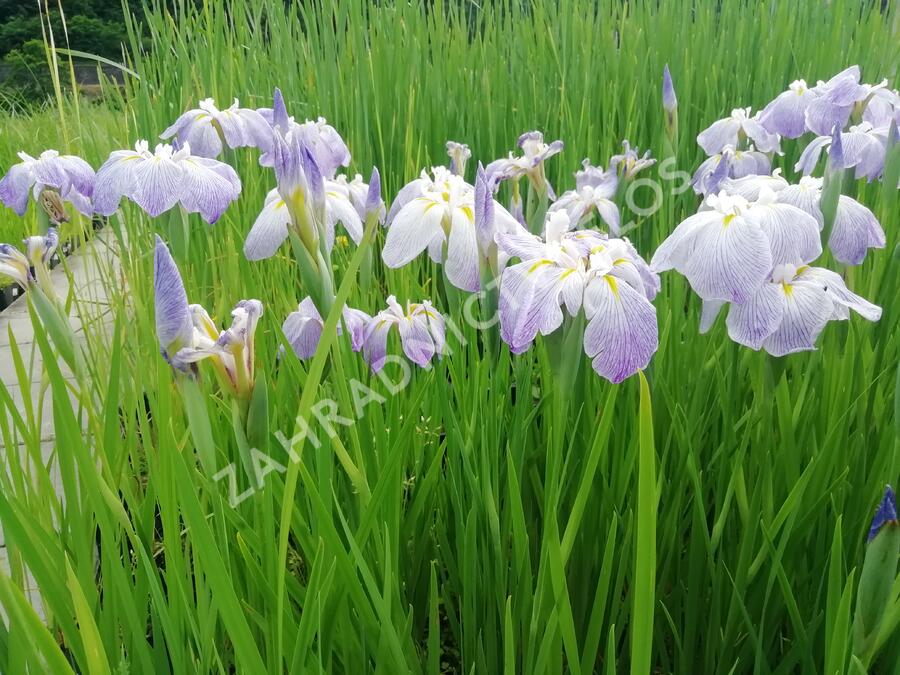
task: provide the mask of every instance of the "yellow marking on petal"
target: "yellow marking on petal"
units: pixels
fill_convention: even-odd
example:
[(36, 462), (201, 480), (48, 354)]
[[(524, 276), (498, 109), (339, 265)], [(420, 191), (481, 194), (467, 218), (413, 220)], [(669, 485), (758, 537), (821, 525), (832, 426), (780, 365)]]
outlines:
[(619, 265), (626, 264), (630, 262), (629, 260), (623, 258), (619, 258), (612, 262), (613, 266)]
[(794, 278), (798, 277), (800, 275), (810, 268), (810, 266), (808, 265), (804, 265), (796, 269)]
[(437, 202), (432, 201), (428, 201), (428, 204), (426, 205), (424, 209), (424, 213), (426, 213), (432, 208), (438, 205)]
[(569, 276), (576, 271), (574, 268), (570, 268), (565, 271), (560, 277), (560, 281), (561, 281)]
[(735, 214), (728, 214), (724, 216), (723, 221), (723, 226), (728, 226), (730, 223), (736, 216)]
[(610, 287), (610, 288), (617, 300), (619, 299), (618, 285), (616, 279), (609, 275), (605, 275), (604, 278)]
[(536, 262), (528, 269), (528, 275), (532, 273), (542, 266), (547, 265), (553, 264), (553, 261), (545, 259)]
[(606, 247), (602, 244), (599, 244), (590, 249), (590, 255), (592, 255), (603, 251)]
[(470, 222), (474, 222), (474, 214), (472, 208), (468, 206), (464, 206), (460, 208)]
[(789, 297), (792, 296), (793, 290), (792, 286), (788, 283), (786, 282), (782, 282), (783, 289), (785, 293), (785, 295)]

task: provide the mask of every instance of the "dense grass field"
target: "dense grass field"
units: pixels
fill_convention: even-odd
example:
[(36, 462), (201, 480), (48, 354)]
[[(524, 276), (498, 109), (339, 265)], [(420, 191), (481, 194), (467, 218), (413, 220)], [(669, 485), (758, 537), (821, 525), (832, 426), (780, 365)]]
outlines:
[[(556, 376), (559, 354), (572, 346), (548, 337), (522, 355), (489, 348), (487, 334), (463, 320), (465, 294), (447, 290), (442, 270), (424, 255), (399, 270), (382, 265), (383, 229), (360, 247), (337, 244), (332, 260), (336, 287), (350, 305), (375, 315), (392, 293), (401, 302), (429, 299), (461, 329), (448, 337), (451, 353), (427, 369), (412, 368), (408, 386), (392, 387), (404, 374), (395, 363), (376, 377), (346, 341), (325, 332), (315, 358), (301, 363), (286, 346), (281, 323), (310, 290), (287, 245), (268, 261), (248, 262), (242, 245), (276, 178), (246, 147), (223, 155), (242, 178), (241, 196), (214, 226), (173, 211), (152, 220), (130, 202), (108, 221), (121, 247), (122, 283), (110, 289), (115, 324), (90, 335), (90, 358), (71, 358), (65, 328), (36, 324), (53, 410), (64, 497), (49, 491), (50, 466), (20, 466), (16, 459), (40, 452), (39, 420), (16, 414), (5, 387), (0, 392), (0, 432), (8, 466), (0, 475), (0, 518), (14, 573), (0, 576), (0, 672), (159, 673), (211, 672), (464, 673), (900, 673), (900, 580), (892, 585), (876, 652), (853, 656), (852, 627), (869, 524), (886, 484), (900, 479), (900, 323), (897, 190), (856, 180), (844, 187), (880, 219), (888, 242), (857, 267), (843, 268), (826, 253), (818, 264), (842, 271), (850, 289), (884, 308), (880, 321), (834, 322), (826, 328), (813, 351), (777, 358), (732, 343), (721, 320), (705, 336), (698, 333), (700, 302), (681, 275), (666, 272), (656, 300), (660, 347), (646, 371), (614, 386), (594, 373), (578, 344), (578, 375), (566, 382)], [(535, 128), (566, 145), (546, 166), (558, 194), (572, 187), (583, 157), (604, 166), (625, 140), (691, 173), (705, 157), (695, 135), (737, 107), (761, 108), (798, 77), (811, 83), (858, 63), (865, 81), (899, 85), (900, 29), (895, 8), (851, 0), (610, 2), (604, 1), (397, 2), (246, 0), (179, 5), (171, 12), (150, 1), (142, 30), (134, 23), (125, 89), (108, 108), (60, 96), (57, 107), (30, 118), (0, 119), (0, 168), (50, 147), (81, 155), (97, 168), (111, 150), (151, 140), (201, 99), (270, 108), (276, 86), (298, 120), (323, 116), (342, 134), (353, 156), (348, 175), (380, 169), (385, 202), (424, 168), (446, 164), (445, 141), (467, 142), (473, 153), (466, 174), (514, 149), (518, 134)], [(154, 235), (170, 242), (190, 299), (224, 326), (239, 299), (259, 298), (266, 306), (256, 334), (257, 393), (249, 413), (220, 389), (205, 363), (195, 381), (177, 375), (160, 355), (154, 320)], [(628, 236), (646, 259), (700, 201), (691, 190), (678, 192), (658, 164), (645, 172), (664, 188), (659, 210), (637, 217)], [(239, 492), (249, 487), (254, 446), (287, 467), (266, 474), (263, 487), (235, 507), (218, 470), (236, 461)], [(667, 63), (677, 89), (679, 136), (668, 147), (660, 82)], [(23, 220), (6, 208), (0, 215), (0, 241), (17, 242), (40, 226), (33, 205)], [(807, 138), (783, 141), (777, 163), (789, 178)], [(25, 567), (40, 587), (46, 622), (21, 596)], [(337, 415), (353, 420), (328, 437), (320, 401), (335, 401)], [(292, 462), (280, 439), (311, 429)], [(360, 416), (357, 382), (374, 391)], [(74, 373), (65, 382), (56, 356)]]

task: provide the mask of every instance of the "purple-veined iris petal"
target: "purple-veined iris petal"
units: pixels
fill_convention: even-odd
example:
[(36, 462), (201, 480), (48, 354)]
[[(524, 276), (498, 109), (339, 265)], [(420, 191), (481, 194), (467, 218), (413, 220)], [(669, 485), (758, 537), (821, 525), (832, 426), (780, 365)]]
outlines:
[(236, 172), (229, 166), (215, 160), (199, 157), (187, 157), (181, 163), (183, 168), (180, 201), (185, 210), (190, 213), (197, 212), (210, 224), (214, 224), (229, 206), (240, 194), (241, 184)]
[(162, 156), (140, 162), (134, 167), (134, 191), (131, 196), (134, 202), (151, 216), (156, 217), (174, 207), (178, 202), (181, 195), (184, 178), (184, 169), (182, 165), (169, 157)]
[(769, 240), (759, 227), (740, 216), (724, 216), (720, 225), (712, 225), (699, 229), (692, 242), (693, 249), (687, 262), (684, 266), (684, 273), (695, 292), (704, 300), (723, 300), (740, 303), (746, 300), (766, 279), (772, 267), (772, 257)]
[(778, 328), (763, 340), (762, 347), (773, 356), (781, 356), (800, 351), (814, 350), (816, 339), (832, 316), (834, 309), (833, 303), (826, 292), (820, 288), (809, 285), (795, 285), (788, 283), (777, 283), (773, 285), (783, 297), (783, 311), (782, 320)]
[(252, 261), (265, 259), (273, 256), (288, 236), (289, 228), (291, 221), (290, 215), (283, 200), (276, 190), (272, 190), (268, 194), (262, 210), (253, 225), (244, 245), (244, 253), (248, 260)]
[(757, 200), (762, 189), (768, 189), (776, 193), (788, 187), (788, 182), (780, 175), (779, 170), (771, 175), (750, 175), (739, 178), (728, 178), (722, 181), (719, 189), (730, 195), (738, 195), (751, 202)]
[(886, 244), (884, 231), (874, 214), (866, 207), (850, 197), (841, 195), (828, 245), (837, 261), (849, 265), (858, 265), (864, 260), (868, 248), (884, 248)]
[(385, 225), (390, 226), (397, 215), (406, 205), (414, 199), (423, 196), (428, 181), (423, 172), (423, 177), (413, 181), (401, 188), (391, 205), (385, 221)]
[(551, 333), (561, 325), (563, 316), (560, 306), (560, 278), (565, 271), (548, 261), (533, 261), (529, 260), (508, 268), (502, 273), (499, 304), (499, 312), (502, 338), (510, 347), (512, 353), (520, 353), (527, 350), (539, 332), (545, 335)]
[(387, 342), (390, 329), (393, 324), (380, 314), (374, 316), (367, 329), (365, 334), (363, 350), (364, 357), (369, 364), (373, 372), (378, 373), (383, 367), (386, 359), (387, 351)]
[(147, 152), (146, 144), (139, 144), (138, 151), (124, 150), (112, 152), (109, 158), (98, 170), (94, 189), (94, 209), (99, 215), (110, 216), (117, 210), (122, 197), (133, 193), (135, 186), (135, 178), (134, 169), (145, 159), (142, 153)]
[(584, 350), (592, 360), (592, 366), (597, 373), (613, 383), (618, 383), (647, 366), (658, 347), (658, 329), (655, 309), (645, 296), (633, 289), (626, 283), (620, 283), (614, 277), (596, 277), (585, 289), (585, 307), (589, 321), (583, 339)]
[(382, 257), (387, 267), (396, 268), (409, 263), (424, 250), (436, 236), (444, 236), (440, 225), (446, 211), (436, 202), (420, 196), (403, 207), (390, 224), (382, 253)]
[(803, 177), (798, 185), (791, 185), (777, 192), (777, 198), (779, 202), (789, 204), (798, 208), (810, 215), (816, 220), (820, 231), (824, 226), (824, 219), (820, 207), (822, 184), (822, 178)]
[(740, 129), (740, 123), (731, 117), (719, 120), (715, 122), (697, 136), (697, 141), (701, 148), (710, 156), (720, 153), (727, 144), (737, 148), (738, 138), (738, 133)]
[[(363, 348), (366, 327), (371, 318), (367, 313), (357, 309), (345, 306), (342, 311), (342, 317), (347, 330), (350, 336), (352, 351), (357, 352)], [(338, 328), (340, 334), (340, 325)]]
[(699, 232), (704, 228), (721, 220), (723, 214), (707, 211), (702, 211), (689, 217), (680, 223), (672, 233), (659, 246), (652, 257), (650, 264), (651, 269), (658, 273), (673, 269), (683, 272), (693, 248), (693, 242)]
[(830, 270), (817, 267), (805, 267), (800, 270), (794, 283), (798, 285), (813, 284), (825, 290), (834, 303), (836, 310), (840, 310), (831, 318), (838, 319), (848, 319), (850, 308), (868, 321), (877, 321), (881, 318), (882, 312), (881, 308), (877, 306), (849, 290), (841, 276)]
[(445, 264), (445, 271), (447, 278), (453, 285), (461, 290), (473, 292), (478, 290), (480, 284), (479, 261), (479, 249), (474, 224), (462, 210), (454, 210), (451, 217), (451, 226), (447, 249), (447, 256)]
[(421, 315), (413, 315), (400, 320), (398, 326), (402, 349), (408, 358), (422, 368), (427, 366), (435, 354), (434, 342), (428, 327), (427, 319)]
[(34, 182), (34, 175), (31, 167), (26, 162), (12, 166), (4, 177), (0, 181), (0, 200), (20, 216), (25, 214), (28, 203), (30, 189)]
[(755, 350), (759, 350), (766, 339), (776, 331), (781, 324), (784, 311), (784, 291), (778, 283), (764, 283), (747, 301), (741, 304), (731, 304), (726, 321), (729, 335), (735, 342)]
[(289, 344), (299, 359), (304, 360), (311, 358), (315, 353), (322, 335), (323, 325), (322, 319), (311, 298), (307, 296), (299, 305), (297, 310), (288, 315), (281, 328)]
[(156, 330), (159, 343), (163, 351), (173, 354), (181, 348), (192, 344), (193, 326), (191, 313), (180, 273), (167, 247), (157, 235), (154, 254), (154, 285)]
[(793, 139), (802, 136), (806, 131), (806, 125), (805, 112), (810, 103), (816, 96), (807, 86), (805, 80), (797, 80), (791, 84), (789, 89), (778, 96), (763, 109), (760, 115), (760, 122), (769, 132), (778, 134), (783, 137)]
[(820, 256), (822, 252), (821, 240), (817, 221), (811, 216), (798, 208), (785, 203), (777, 203), (775, 193), (765, 189), (758, 202), (751, 205), (744, 217), (759, 225), (771, 243), (772, 261), (773, 265), (788, 264), (798, 265), (811, 262)]

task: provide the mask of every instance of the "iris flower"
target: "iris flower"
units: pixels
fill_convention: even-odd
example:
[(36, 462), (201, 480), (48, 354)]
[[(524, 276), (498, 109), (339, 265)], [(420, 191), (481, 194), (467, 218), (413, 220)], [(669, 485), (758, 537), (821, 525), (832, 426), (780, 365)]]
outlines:
[(651, 158), (649, 149), (642, 156), (638, 154), (637, 148), (631, 148), (629, 141), (625, 140), (622, 142), (623, 148), (623, 153), (611, 157), (610, 162), (610, 170), (617, 170), (620, 176), (626, 180), (631, 180), (642, 170), (651, 166), (656, 163), (656, 160)]
[(257, 300), (241, 300), (232, 311), (232, 325), (221, 332), (208, 314), (200, 305), (189, 305), (180, 273), (165, 244), (157, 235), (154, 259), (154, 282), (157, 335), (162, 354), (180, 372), (192, 372), (196, 363), (207, 359), (212, 363), (221, 383), (236, 395), (247, 395), (252, 389), (254, 378), (254, 339), (256, 327), (263, 312), (263, 304)]
[(387, 356), (387, 341), (392, 328), (396, 327), (404, 354), (420, 367), (426, 367), (435, 356), (439, 358), (446, 352), (446, 335), (444, 318), (428, 300), (418, 303), (407, 303), (405, 311), (392, 294), (386, 301), (387, 309), (379, 312), (368, 321), (363, 332), (363, 353), (373, 372), (379, 372), (384, 366)]
[[(447, 278), (454, 287), (467, 291), (477, 291), (480, 286), (479, 259), (487, 253), (479, 248), (481, 244), (475, 226), (475, 188), (443, 167), (434, 167), (430, 176), (423, 171), (420, 178), (402, 188), (388, 214), (388, 230), (382, 256), (387, 267), (397, 268), (407, 264), (427, 249), (432, 260), (443, 264)], [(505, 232), (522, 231), (521, 225), (498, 203), (493, 201), (494, 221), (497, 230)]]
[(272, 135), (271, 127), (255, 109), (240, 108), (237, 98), (230, 107), (223, 110), (217, 108), (212, 97), (200, 101), (198, 108), (185, 112), (169, 127), (159, 137), (165, 140), (175, 137), (181, 147), (189, 145), (194, 155), (199, 157), (216, 158), (221, 154), (224, 144), (231, 148), (248, 147), (257, 147), (266, 152), (271, 151)]
[(820, 136), (830, 135), (836, 125), (840, 130), (845, 127), (854, 111), (864, 106), (873, 93), (886, 85), (886, 80), (878, 85), (860, 84), (860, 68), (854, 65), (839, 73), (826, 82), (819, 82), (813, 90), (815, 97), (806, 109), (806, 125), (809, 130)]
[(565, 192), (550, 206), (549, 212), (565, 211), (573, 228), (587, 223), (596, 212), (612, 233), (618, 235), (620, 228), (620, 216), (618, 207), (612, 198), (616, 195), (619, 180), (615, 168), (612, 163), (609, 172), (591, 165), (589, 159), (584, 159), (582, 170), (575, 173), (576, 189)]
[[(839, 168), (854, 168), (855, 179), (865, 178), (870, 181), (880, 176), (884, 168), (886, 149), (886, 135), (877, 131), (866, 121), (859, 125), (851, 126), (848, 131), (839, 132), (842, 151)], [(817, 137), (807, 145), (795, 166), (795, 170), (800, 171), (805, 175), (809, 175), (814, 171), (824, 148), (830, 150), (835, 137), (830, 134)]]
[(763, 349), (773, 356), (782, 356), (799, 351), (814, 350), (816, 339), (830, 320), (848, 320), (851, 309), (869, 321), (877, 321), (881, 315), (881, 309), (848, 290), (840, 275), (824, 268), (788, 264), (776, 266), (769, 277), (745, 303), (731, 305), (726, 322), (730, 339), (755, 350)]
[[(288, 342), (299, 359), (304, 360), (311, 358), (315, 353), (321, 338), (324, 322), (311, 297), (306, 297), (299, 305), (297, 310), (288, 315), (282, 327), (283, 331)], [(357, 352), (362, 349), (366, 326), (371, 318), (368, 314), (359, 310), (345, 306), (342, 311), (342, 318), (350, 334), (352, 350)], [(342, 328), (340, 322), (337, 327), (337, 334), (342, 335)]]
[(681, 222), (653, 255), (650, 267), (657, 272), (674, 269), (685, 275), (694, 291), (705, 301), (726, 301), (740, 304), (748, 300), (769, 277), (774, 265), (786, 263), (802, 264), (810, 262), (821, 254), (821, 244), (816, 220), (798, 208), (777, 202), (771, 190), (763, 189), (757, 202), (749, 203), (742, 197), (721, 193), (706, 198), (705, 209)]
[(808, 87), (805, 80), (800, 79), (792, 82), (787, 90), (780, 94), (761, 111), (759, 120), (765, 129), (772, 133), (791, 139), (800, 137), (807, 131), (806, 122), (806, 111), (811, 102), (817, 98), (817, 94)]
[(449, 169), (451, 173), (460, 176), (464, 176), (466, 163), (471, 156), (471, 151), (467, 144), (462, 144), (452, 141), (447, 141), (446, 145), (447, 153), (450, 159), (450, 165)]
[[(884, 231), (875, 215), (865, 206), (849, 196), (841, 195), (838, 200), (837, 208), (828, 243), (833, 256), (838, 262), (849, 265), (857, 265), (862, 263), (869, 248), (881, 249), (887, 245)], [(802, 178), (799, 185), (787, 187), (777, 192), (777, 198), (779, 202), (792, 205), (806, 212), (816, 220), (821, 231), (824, 227), (824, 220), (820, 207), (823, 179), (806, 176)]]
[(765, 153), (755, 150), (752, 145), (746, 150), (735, 150), (733, 146), (727, 144), (720, 152), (713, 155), (700, 164), (692, 179), (692, 185), (696, 194), (707, 195), (714, 194), (718, 192), (723, 181), (728, 178), (741, 178), (752, 175), (767, 174), (771, 173), (771, 161)]
[[(326, 119), (320, 116), (316, 121), (308, 120), (301, 124), (296, 122), (293, 116), (288, 115), (281, 90), (275, 88), (273, 108), (258, 109), (259, 114), (271, 125), (274, 135), (279, 135), (288, 140), (288, 145), (294, 137), (299, 146), (306, 149), (314, 161), (321, 175), (327, 178), (334, 177), (339, 167), (346, 167), (350, 164), (351, 155), (343, 139), (333, 126), (329, 125)], [(260, 158), (260, 165), (265, 166), (276, 166), (276, 157), (273, 143), (273, 152), (261, 147), (264, 151)]]
[(36, 271), (40, 268), (46, 269), (58, 246), (59, 238), (55, 228), (50, 227), (46, 236), (31, 236), (23, 241), (25, 254), (10, 244), (0, 244), (0, 275), (7, 276), (13, 279), (21, 288), (26, 289), (34, 279), (31, 270), (32, 266)]
[(91, 202), (94, 190), (95, 172), (83, 159), (73, 155), (61, 155), (55, 150), (45, 150), (37, 159), (23, 152), (18, 153), (21, 162), (12, 166), (0, 182), (0, 201), (20, 215), (24, 215), (28, 204), (29, 194), (44, 207), (53, 223), (66, 222), (68, 218), (63, 210), (55, 204), (54, 195), (72, 204), (75, 209), (87, 216), (94, 214)]
[(563, 210), (549, 215), (545, 230), (545, 240), (528, 234), (498, 235), (498, 239), (509, 255), (520, 258), (521, 262), (505, 269), (501, 278), (500, 305), (501, 336), (513, 353), (521, 353), (529, 349), (537, 334), (550, 335), (562, 325), (565, 312), (574, 317), (583, 309), (588, 322), (583, 338), (583, 347), (597, 373), (615, 384), (647, 366), (658, 345), (656, 312), (651, 302), (659, 288), (659, 279), (649, 268), (627, 239), (610, 239), (598, 232), (589, 230), (569, 232), (569, 218)]
[(739, 178), (727, 178), (720, 182), (719, 190), (728, 194), (741, 196), (749, 202), (755, 202), (764, 188), (776, 193), (788, 187), (789, 183), (781, 175), (781, 169), (776, 169), (769, 175), (750, 175)]
[(156, 217), (178, 205), (189, 213), (198, 213), (210, 224), (214, 224), (226, 209), (240, 195), (241, 183), (233, 167), (210, 158), (193, 156), (188, 144), (176, 150), (172, 145), (158, 144), (152, 153), (146, 140), (136, 142), (135, 150), (119, 150), (113, 152), (97, 173), (94, 191), (94, 207), (97, 213), (108, 216), (116, 211), (123, 196), (131, 200), (152, 217)]
[(698, 135), (697, 142), (706, 153), (711, 156), (721, 152), (728, 145), (737, 148), (741, 147), (743, 139), (748, 139), (753, 142), (758, 150), (765, 153), (774, 152), (780, 152), (780, 141), (778, 135), (770, 132), (760, 123), (759, 114), (750, 117), (751, 108), (737, 108), (731, 111), (731, 116), (717, 121)]
[[(366, 217), (366, 201), (370, 186), (362, 182), (362, 178), (359, 174), (350, 182), (342, 175), (324, 181), (325, 215), (325, 230), (326, 244), (328, 251), (333, 247), (336, 224), (341, 223), (357, 246), (361, 241)], [(244, 253), (248, 260), (259, 260), (271, 257), (287, 238), (292, 221), (291, 216), (284, 199), (277, 189), (273, 189), (267, 195), (262, 209), (246, 239)], [(384, 205), (379, 196), (378, 202), (374, 206), (381, 218), (384, 213)]]
[(893, 90), (884, 87), (874, 90), (863, 112), (862, 119), (876, 128), (888, 128), (891, 123), (900, 124), (900, 94), (897, 90)]
[(554, 141), (549, 144), (545, 143), (542, 131), (531, 131), (521, 135), (516, 144), (523, 152), (523, 156), (517, 157), (510, 153), (507, 158), (495, 160), (488, 165), (485, 170), (489, 178), (498, 182), (506, 180), (517, 180), (524, 176), (528, 178), (533, 187), (540, 193), (546, 192), (552, 200), (556, 198), (551, 187), (546, 178), (544, 164), (546, 160), (562, 151), (564, 145), (561, 140)]

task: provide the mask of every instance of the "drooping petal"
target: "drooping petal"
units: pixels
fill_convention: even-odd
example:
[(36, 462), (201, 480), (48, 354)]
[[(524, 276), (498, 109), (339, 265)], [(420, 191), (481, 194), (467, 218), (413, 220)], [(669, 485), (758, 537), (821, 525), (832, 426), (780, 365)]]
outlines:
[(444, 234), (441, 228), (441, 221), (444, 216), (445, 209), (432, 200), (420, 197), (411, 201), (401, 209), (389, 226), (382, 254), (382, 258), (388, 267), (397, 268), (407, 264), (422, 252), (436, 236)]
[(447, 257), (445, 264), (445, 272), (449, 281), (456, 287), (465, 291), (474, 292), (478, 290), (480, 285), (479, 258), (479, 249), (474, 224), (462, 210), (454, 208), (451, 218), (451, 228), (448, 242)]
[(712, 224), (699, 230), (692, 242), (693, 249), (684, 268), (684, 273), (696, 293), (704, 300), (721, 300), (740, 303), (749, 298), (768, 277), (772, 267), (772, 256), (769, 240), (759, 227), (740, 216), (726, 217), (721, 225)]
[(676, 269), (683, 272), (693, 247), (693, 241), (701, 230), (722, 218), (722, 214), (708, 211), (702, 211), (689, 217), (680, 223), (676, 228), (660, 245), (654, 253), (650, 263), (650, 268), (657, 273), (672, 269)]
[(357, 309), (345, 306), (342, 311), (342, 317), (351, 340), (351, 347), (354, 352), (360, 351), (363, 347), (366, 328), (371, 318), (367, 313)]
[(97, 172), (94, 186), (93, 203), (95, 212), (104, 216), (110, 216), (117, 210), (122, 197), (133, 193), (135, 186), (135, 169), (148, 161), (138, 153), (134, 151), (114, 151)]
[(289, 344), (299, 359), (304, 360), (311, 358), (315, 353), (322, 335), (323, 321), (311, 298), (307, 296), (299, 305), (297, 310), (288, 315), (282, 327), (283, 332)]
[(326, 191), (326, 224), (328, 236), (328, 249), (332, 246), (334, 238), (334, 230), (337, 223), (341, 223), (351, 238), (358, 246), (361, 241), (363, 234), (363, 224), (357, 211), (345, 195), (331, 191)]
[(560, 278), (564, 271), (550, 262), (550, 261), (524, 261), (504, 270), (501, 279), (499, 310), (502, 337), (513, 353), (520, 353), (527, 350), (538, 333), (549, 334), (561, 325), (563, 318), (559, 300), (560, 288)]
[(836, 309), (843, 309), (839, 316), (831, 317), (837, 319), (848, 319), (850, 308), (868, 321), (878, 321), (883, 313), (881, 308), (849, 290), (841, 276), (830, 270), (817, 267), (807, 267), (802, 269), (794, 285), (813, 284), (821, 288), (831, 297)]
[(758, 224), (768, 238), (771, 245), (772, 261), (773, 265), (790, 264), (798, 265), (811, 262), (821, 256), (822, 248), (818, 225), (814, 218), (800, 209), (788, 204), (776, 203), (759, 203), (753, 205), (746, 214), (747, 219)]
[(592, 360), (592, 366), (598, 374), (614, 383), (619, 383), (639, 370), (647, 367), (658, 346), (658, 328), (655, 308), (644, 296), (625, 283), (618, 282), (614, 277), (596, 277), (585, 289), (585, 307), (589, 320), (583, 339), (584, 350)]
[(420, 314), (401, 319), (398, 325), (402, 348), (407, 357), (419, 366), (424, 368), (428, 365), (435, 353), (435, 346), (425, 317)]
[(805, 88), (796, 90), (792, 87), (778, 96), (764, 108), (760, 115), (760, 123), (770, 132), (777, 133), (783, 137), (793, 139), (802, 136), (806, 131), (806, 124), (805, 115), (806, 109), (814, 96)]
[(283, 200), (276, 190), (271, 190), (268, 195), (262, 210), (253, 225), (244, 245), (244, 253), (247, 259), (252, 261), (265, 259), (273, 256), (288, 236), (288, 231), (291, 221), (290, 215)]
[(840, 105), (833, 102), (826, 97), (817, 97), (811, 101), (806, 110), (805, 117), (807, 128), (819, 136), (830, 136), (836, 126), (840, 129), (845, 127), (850, 117), (852, 110), (852, 104)]
[(720, 153), (726, 145), (737, 147), (738, 135), (741, 126), (739, 122), (730, 117), (716, 121), (709, 127), (700, 133), (697, 137), (697, 141), (701, 148), (710, 156)]
[(815, 349), (815, 341), (831, 317), (834, 310), (833, 303), (824, 290), (809, 285), (773, 284), (783, 296), (783, 312), (781, 324), (773, 333), (764, 339), (762, 346), (769, 353), (775, 356), (783, 356), (790, 353)]
[(798, 208), (813, 217), (816, 221), (820, 231), (824, 225), (824, 219), (820, 208), (821, 192), (821, 179), (803, 178), (800, 185), (790, 185), (777, 193), (777, 200), (782, 203), (786, 203)]
[(832, 231), (828, 243), (829, 247), (837, 261), (849, 265), (858, 265), (864, 260), (868, 248), (883, 248), (885, 244), (885, 236), (880, 224), (872, 212), (866, 207), (850, 197), (840, 195)]
[(190, 213), (197, 212), (210, 224), (214, 224), (231, 203), (238, 197), (241, 189), (240, 181), (236, 173), (231, 167), (216, 160), (199, 157), (188, 157), (181, 162), (183, 168), (180, 201), (185, 210)]
[(387, 341), (390, 329), (394, 324), (382, 315), (385, 313), (380, 313), (373, 317), (366, 329), (364, 338), (363, 353), (364, 357), (369, 364), (374, 373), (378, 373), (383, 367), (386, 359), (387, 349)]
[(781, 324), (784, 310), (784, 292), (779, 284), (773, 283), (765, 283), (744, 304), (731, 304), (726, 323), (729, 335), (733, 341), (759, 351), (765, 339), (775, 332)]
[(620, 229), (620, 217), (619, 210), (616, 203), (609, 199), (601, 198), (595, 200), (594, 204), (601, 219), (607, 224), (612, 235), (618, 236)]
[(156, 236), (154, 256), (154, 286), (156, 330), (159, 343), (163, 351), (174, 355), (180, 348), (192, 345), (193, 326), (191, 313), (180, 273), (167, 247), (160, 237)]
[(26, 161), (12, 166), (7, 173), (0, 181), (0, 201), (21, 216), (25, 214), (28, 203), (30, 189), (35, 180), (32, 169), (33, 162)]
[(182, 193), (185, 172), (181, 164), (165, 157), (156, 157), (136, 164), (134, 168), (134, 188), (130, 198), (152, 217), (156, 217), (172, 208), (178, 203)]

